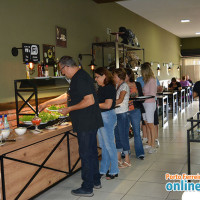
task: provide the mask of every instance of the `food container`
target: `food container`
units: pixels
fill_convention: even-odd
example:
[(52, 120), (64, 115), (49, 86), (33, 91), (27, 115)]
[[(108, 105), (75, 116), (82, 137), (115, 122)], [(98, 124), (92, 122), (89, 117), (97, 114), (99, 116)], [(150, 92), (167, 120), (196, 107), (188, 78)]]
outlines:
[(1, 132), (2, 136), (2, 139), (6, 139), (10, 134), (10, 129), (3, 129)]
[(27, 130), (27, 128), (25, 127), (19, 127), (15, 129), (15, 133), (19, 135), (23, 135)]

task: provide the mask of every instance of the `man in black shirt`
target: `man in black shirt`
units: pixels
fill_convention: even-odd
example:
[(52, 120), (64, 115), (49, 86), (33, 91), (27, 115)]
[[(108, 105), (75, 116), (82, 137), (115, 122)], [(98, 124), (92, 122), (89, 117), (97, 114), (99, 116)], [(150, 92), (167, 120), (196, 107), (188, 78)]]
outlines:
[(64, 108), (58, 111), (65, 115), (69, 113), (72, 123), (74, 132), (78, 132), (77, 133), (79, 148), (79, 152), (82, 165), (82, 176), (83, 182), (81, 187), (75, 190), (70, 191), (72, 194), (78, 196), (84, 196), (89, 197), (93, 196), (93, 188), (101, 188), (97, 147), (97, 141), (96, 136), (98, 128), (102, 127), (103, 123), (97, 97), (92, 78), (83, 70), (78, 67), (73, 59), (69, 56), (63, 56), (59, 62), (59, 66), (62, 74), (71, 80), (70, 86), (68, 94), (64, 94), (57, 98), (46, 102), (40, 105), (40, 110), (48, 105), (58, 103), (62, 103), (68, 101), (68, 107)]
[[(193, 98), (198, 97), (200, 97), (200, 81), (197, 81), (194, 86), (193, 91)], [(200, 110), (200, 100), (199, 102), (199, 112)]]

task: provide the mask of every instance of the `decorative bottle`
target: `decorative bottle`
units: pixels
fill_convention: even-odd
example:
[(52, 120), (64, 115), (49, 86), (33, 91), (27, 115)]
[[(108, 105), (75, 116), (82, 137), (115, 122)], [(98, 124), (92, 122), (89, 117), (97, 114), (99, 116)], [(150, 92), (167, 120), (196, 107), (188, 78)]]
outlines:
[(4, 129), (9, 129), (10, 128), (9, 125), (7, 118), (7, 115), (5, 113), (4, 118)]
[(4, 116), (0, 115), (0, 130), (3, 130), (4, 128), (3, 117)]

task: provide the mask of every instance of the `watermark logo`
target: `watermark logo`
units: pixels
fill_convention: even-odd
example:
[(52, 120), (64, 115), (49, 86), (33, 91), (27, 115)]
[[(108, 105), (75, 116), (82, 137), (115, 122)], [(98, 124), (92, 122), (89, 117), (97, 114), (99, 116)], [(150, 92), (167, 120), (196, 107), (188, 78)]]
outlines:
[[(187, 175), (186, 173), (180, 174), (172, 174), (166, 173), (165, 176), (165, 180), (170, 181), (166, 183), (165, 188), (168, 191), (184, 191), (183, 195), (182, 196), (182, 200), (196, 200), (196, 199), (200, 200), (200, 174), (198, 173), (194, 175)], [(171, 181), (173, 182), (170, 182)]]

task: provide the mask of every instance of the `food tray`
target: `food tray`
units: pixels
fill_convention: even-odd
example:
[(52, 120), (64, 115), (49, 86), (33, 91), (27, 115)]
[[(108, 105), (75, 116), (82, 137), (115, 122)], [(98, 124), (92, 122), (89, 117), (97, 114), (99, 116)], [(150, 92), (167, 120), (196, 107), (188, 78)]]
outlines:
[[(43, 129), (47, 127), (47, 126), (51, 126), (57, 124), (58, 123), (67, 122), (71, 121), (69, 116), (67, 116), (63, 118), (60, 118), (50, 121), (46, 123), (40, 124), (38, 127), (39, 129)], [(20, 127), (27, 127), (29, 129), (35, 129), (35, 126), (33, 125), (27, 124), (23, 123), (25, 124), (20, 124)]]

